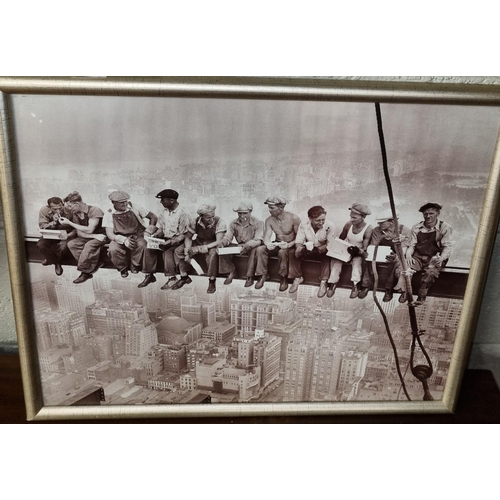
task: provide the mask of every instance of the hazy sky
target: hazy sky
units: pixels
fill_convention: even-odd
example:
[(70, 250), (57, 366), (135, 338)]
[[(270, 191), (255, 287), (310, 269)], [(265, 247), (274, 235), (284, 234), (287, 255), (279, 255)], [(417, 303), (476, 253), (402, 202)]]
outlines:
[[(71, 96), (29, 96), (13, 96), (15, 135), (18, 146), (20, 165), (28, 170), (39, 165), (52, 165), (56, 168), (67, 165), (107, 162), (160, 161), (173, 165), (189, 161), (222, 160), (239, 159), (243, 157), (268, 157), (322, 153), (340, 154), (356, 150), (373, 151), (379, 160), (380, 154), (374, 105), (370, 103), (350, 103), (291, 101), (173, 98)], [(477, 167), (487, 171), (498, 132), (500, 112), (496, 107), (482, 107), (381, 104), (387, 151), (412, 152), (464, 146), (477, 157)]]

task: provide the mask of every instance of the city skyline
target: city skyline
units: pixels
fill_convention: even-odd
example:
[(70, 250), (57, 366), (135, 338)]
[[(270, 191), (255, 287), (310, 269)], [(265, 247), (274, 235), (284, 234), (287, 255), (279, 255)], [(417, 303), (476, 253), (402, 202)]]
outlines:
[[(155, 398), (165, 403), (186, 402), (197, 397), (210, 394), (213, 402), (271, 402), (404, 400), (394, 365), (394, 356), (379, 313), (371, 296), (362, 301), (349, 300), (347, 290), (339, 290), (333, 299), (317, 299), (315, 286), (300, 286), (298, 293), (279, 292), (276, 283), (268, 283), (262, 291), (248, 290), (241, 284), (224, 286), (221, 279), (217, 291), (212, 297), (205, 293), (205, 278), (194, 276), (192, 286), (179, 291), (159, 291), (159, 282), (146, 289), (137, 289), (138, 278), (119, 279), (115, 270), (101, 269), (95, 279), (76, 290), (70, 281), (77, 273), (70, 267), (61, 283), (43, 266), (30, 264), (32, 279), (35, 322), (45, 404), (70, 405), (75, 396), (90, 388), (102, 387), (107, 398), (102, 404), (122, 404), (145, 403)], [(423, 342), (433, 361), (434, 373), (430, 381), (431, 391), (436, 399), (440, 398), (447, 378), (455, 334), (461, 310), (462, 300), (431, 298), (417, 310), (418, 324), (430, 334)], [(395, 301), (382, 306), (389, 317), (403, 372), (408, 371), (411, 336), (407, 306)], [(408, 372), (404, 381), (412, 399), (422, 399), (422, 389), (419, 382)]]

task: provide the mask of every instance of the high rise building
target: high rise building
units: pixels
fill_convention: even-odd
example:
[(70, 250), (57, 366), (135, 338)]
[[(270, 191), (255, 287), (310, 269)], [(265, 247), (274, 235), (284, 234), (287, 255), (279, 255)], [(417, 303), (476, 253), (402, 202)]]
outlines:
[(187, 368), (190, 370), (195, 370), (197, 363), (202, 361), (209, 357), (216, 352), (214, 348), (212, 343), (206, 340), (201, 340), (192, 345), (187, 347), (186, 350)]
[(118, 358), (114, 358), (114, 351), (113, 347), (114, 337), (113, 335), (104, 335), (100, 336), (90, 336), (86, 339), (85, 344), (89, 346), (92, 350), (95, 358), (98, 362), (105, 361), (113, 361)]
[(142, 296), (141, 289), (137, 288), (137, 283), (129, 280), (119, 279), (111, 279), (111, 288), (113, 289), (122, 291), (124, 301), (129, 302), (133, 304), (142, 304)]
[(202, 329), (201, 338), (211, 340), (217, 344), (222, 344), (230, 342), (236, 334), (236, 326), (226, 321), (227, 322), (216, 322)]
[(297, 294), (297, 309), (299, 313), (303, 311), (308, 308), (308, 303), (317, 293), (317, 287), (305, 285), (299, 287)]
[(261, 387), (265, 387), (279, 378), (281, 347), (281, 338), (268, 334), (263, 337), (257, 339), (254, 345), (253, 354), (253, 362), (255, 366), (260, 366), (261, 370)]
[(78, 346), (82, 344), (82, 339), (86, 332), (83, 318), (74, 312), (68, 311), (61, 311), (53, 312), (49, 307), (35, 311), (35, 326), (37, 333), (38, 350), (43, 350), (60, 345)]
[(217, 291), (217, 293), (208, 296), (204, 301), (210, 303), (214, 304), (216, 316), (222, 316), (230, 313), (230, 295), (229, 291), (227, 287)]
[(367, 364), (368, 354), (367, 352), (354, 352), (350, 351), (341, 353), (340, 369), (339, 373), (337, 389), (341, 392), (358, 377), (362, 378), (365, 374)]
[(237, 366), (243, 368), (247, 368), (254, 363), (253, 357), (254, 351), (254, 346), (256, 342), (255, 338), (240, 338), (242, 337), (234, 339), (237, 346)]
[(314, 348), (313, 363), (311, 381), (311, 390), (310, 394), (311, 400), (330, 400), (335, 399), (337, 386), (340, 360), (337, 354), (337, 347), (334, 342), (332, 345), (328, 344), (318, 346)]
[(145, 319), (138, 319), (126, 325), (125, 348), (126, 355), (142, 356), (145, 355), (150, 348), (158, 344), (158, 337), (156, 327), (153, 323)]
[(52, 347), (52, 343), (50, 334), (46, 320), (47, 315), (50, 315), (52, 311), (49, 307), (45, 307), (47, 308), (36, 309), (34, 313), (35, 329), (37, 337), (37, 345), (38, 351), (46, 351)]
[(265, 332), (269, 335), (273, 335), (281, 339), (280, 366), (280, 370), (283, 371), (286, 358), (287, 347), (290, 340), (294, 338), (299, 333), (301, 328), (302, 320), (299, 315), (296, 320), (291, 323), (287, 325), (283, 325), (269, 324), (265, 327)]
[(426, 318), (426, 326), (437, 328), (457, 328), (461, 313), (463, 304), (462, 300), (452, 299), (437, 299), (435, 297), (428, 315)]
[(284, 401), (310, 401), (311, 380), (314, 352), (314, 347), (293, 340), (288, 343), (286, 355), (285, 374)]
[[(400, 304), (397, 300), (393, 299), (392, 301), (388, 302), (384, 302), (379, 299), (379, 302), (383, 311), (385, 312), (388, 317), (392, 317), (396, 309)], [(373, 312), (377, 314), (380, 314), (379, 310), (376, 304), (374, 302)]]
[(73, 351), (72, 347), (64, 346), (56, 346), (44, 351), (39, 352), (39, 358), (40, 366), (41, 370), (46, 372), (61, 373), (65, 373), (64, 366), (64, 362), (62, 361), (62, 357), (71, 355), (72, 351)]
[(141, 298), (141, 302), (145, 308), (148, 313), (155, 313), (161, 310), (160, 294), (156, 288), (157, 287), (145, 287), (141, 289), (140, 288), (142, 297)]
[(186, 350), (184, 346), (180, 347), (176, 346), (168, 346), (163, 349), (164, 360), (164, 367), (165, 371), (176, 373), (180, 373), (186, 369), (187, 365)]
[(38, 281), (31, 283), (31, 288), (34, 306), (36, 310), (37, 309), (52, 308), (50, 303), (46, 285), (43, 281)]
[(231, 323), (235, 325), (238, 333), (253, 333), (255, 329), (264, 328), (268, 325), (288, 325), (294, 322), (297, 316), (296, 307), (294, 301), (287, 297), (280, 297), (264, 293), (254, 295), (250, 293), (244, 295), (234, 296), (230, 298), (231, 318)]
[(146, 319), (146, 312), (144, 306), (126, 301), (118, 303), (98, 302), (89, 305), (85, 308), (86, 312), (87, 324), (90, 332), (94, 335), (117, 334), (124, 335), (126, 326), (139, 319)]
[(302, 324), (299, 332), (295, 335), (294, 340), (301, 343), (315, 346), (323, 344), (325, 340), (329, 342), (329, 339), (337, 337), (338, 325), (338, 316), (336, 312), (332, 310), (324, 309), (317, 307), (313, 310), (309, 311), (304, 311), (302, 315)]
[[(59, 306), (58, 305), (57, 298), (55, 290), (55, 285), (61, 282), (60, 277), (55, 276), (52, 266), (42, 266), (38, 264), (30, 264), (31, 283), (39, 282), (44, 283), (46, 289), (47, 295), (49, 302), (49, 306), (53, 310), (58, 310)], [(39, 307), (37, 305), (35, 302), (35, 309)]]
[(63, 356), (63, 360), (66, 373), (86, 373), (87, 369), (95, 364), (96, 362), (92, 352), (92, 349), (88, 347), (74, 349), (71, 355)]
[(55, 288), (59, 309), (62, 310), (75, 312), (81, 316), (86, 320), (85, 307), (95, 302), (94, 290), (90, 282), (83, 283), (76, 287), (68, 280), (62, 280), (60, 284), (56, 284)]
[(186, 296), (181, 298), (181, 317), (190, 322), (197, 323), (201, 323), (203, 328), (209, 326), (216, 322), (216, 317), (215, 304), (212, 303), (198, 302), (195, 296)]
[(211, 357), (197, 363), (195, 370), (197, 382), (197, 387), (201, 389), (213, 389), (214, 385), (213, 378), (216, 372), (224, 366), (226, 362), (224, 359), (215, 358)]

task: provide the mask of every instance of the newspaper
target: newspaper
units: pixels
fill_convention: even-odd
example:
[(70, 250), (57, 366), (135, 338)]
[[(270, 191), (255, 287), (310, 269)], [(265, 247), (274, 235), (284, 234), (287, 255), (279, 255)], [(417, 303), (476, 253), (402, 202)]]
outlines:
[[(376, 262), (384, 262), (386, 261), (386, 257), (391, 254), (392, 250), (389, 246), (384, 245), (378, 247), (377, 254)], [(374, 255), (375, 245), (369, 245), (367, 249), (368, 254), (367, 261), (372, 261)]]
[(340, 260), (344, 262), (348, 262), (351, 260), (351, 256), (347, 250), (352, 245), (338, 238), (336, 238), (328, 243), (328, 250), (326, 255), (333, 258)]
[(160, 245), (161, 244), (165, 243), (165, 241), (164, 240), (159, 238), (150, 237), (148, 238), (147, 239), (147, 247), (148, 249), (161, 250)]

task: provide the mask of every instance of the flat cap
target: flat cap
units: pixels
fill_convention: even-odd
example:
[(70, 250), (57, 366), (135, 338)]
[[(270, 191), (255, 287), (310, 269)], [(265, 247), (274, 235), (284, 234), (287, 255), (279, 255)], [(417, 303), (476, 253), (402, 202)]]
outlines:
[(438, 203), (434, 202), (427, 202), (427, 203), (423, 205), (419, 208), (419, 212), (423, 212), (428, 209), (431, 208), (438, 210), (441, 210), (443, 206)]
[(210, 212), (214, 212), (216, 208), (217, 207), (213, 205), (203, 204), (197, 209), (197, 213), (200, 215), (202, 215)]
[(161, 199), (163, 198), (178, 199), (179, 194), (177, 191), (170, 189), (164, 189), (155, 196), (157, 198)]
[(122, 202), (126, 201), (130, 199), (130, 195), (127, 193), (123, 191), (112, 191), (108, 196), (109, 199), (113, 202)]
[[(376, 221), (382, 223), (380, 222), (385, 222), (389, 220), (393, 220), (394, 219), (393, 215), (392, 210), (387, 210), (381, 213), (376, 217)], [(399, 219), (399, 215), (400, 214), (396, 213), (397, 218)]]
[(355, 203), (348, 209), (350, 210), (361, 215), (366, 216), (371, 214), (371, 210), (369, 209), (367, 205), (360, 203)]
[(273, 204), (273, 205), (277, 204), (281, 204), (286, 205), (287, 201), (284, 197), (276, 195), (275, 195), (267, 198), (264, 204)]
[(240, 202), (237, 206), (233, 208), (233, 211), (236, 212), (243, 212), (252, 211), (253, 209), (253, 205), (250, 203), (244, 202)]

